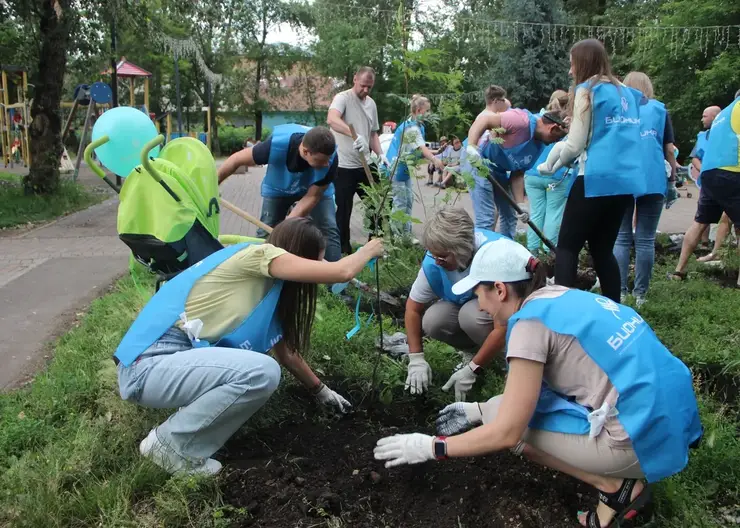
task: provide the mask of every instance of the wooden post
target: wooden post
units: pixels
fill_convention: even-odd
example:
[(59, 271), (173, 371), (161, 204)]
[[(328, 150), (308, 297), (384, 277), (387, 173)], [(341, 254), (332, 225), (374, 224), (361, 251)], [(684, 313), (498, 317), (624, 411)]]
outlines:
[(149, 102), (149, 78), (145, 76), (144, 83), (144, 102), (146, 109), (147, 113), (148, 112), (150, 111)]
[(135, 105), (134, 84), (134, 78), (130, 76), (129, 80), (130, 98), (130, 106), (134, 107)]
[(167, 114), (166, 123), (166, 134), (165, 144), (170, 141), (171, 137), (172, 126), (171, 123), (171, 114), (169, 113)]
[(207, 141), (206, 143), (209, 150), (211, 150), (211, 110), (210, 106), (206, 106), (207, 119), (208, 127), (206, 133), (206, 137)]
[(26, 147), (25, 152), (26, 156), (27, 166), (30, 167), (31, 162), (29, 134), (30, 120), (30, 109), (27, 98), (28, 88), (28, 79), (27, 72), (23, 71), (22, 75), (23, 81), (23, 95), (24, 109), (25, 137)]
[(7, 73), (3, 70), (1, 75), (3, 98), (3, 119), (5, 123), (3, 134), (3, 140), (11, 169), (13, 166), (13, 160), (11, 152), (12, 139), (11, 138), (11, 130), (12, 124), (6, 107), (9, 105), (9, 91), (7, 79)]

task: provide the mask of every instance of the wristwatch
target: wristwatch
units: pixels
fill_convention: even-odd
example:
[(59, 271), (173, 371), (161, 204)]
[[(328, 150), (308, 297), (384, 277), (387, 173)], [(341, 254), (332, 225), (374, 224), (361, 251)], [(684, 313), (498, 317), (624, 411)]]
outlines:
[(483, 367), (479, 365), (476, 364), (471, 360), (468, 365), (473, 372), (474, 374), (479, 375), (483, 373)]
[(436, 460), (440, 460), (447, 459), (447, 451), (446, 436), (435, 436), (433, 440), (434, 454)]

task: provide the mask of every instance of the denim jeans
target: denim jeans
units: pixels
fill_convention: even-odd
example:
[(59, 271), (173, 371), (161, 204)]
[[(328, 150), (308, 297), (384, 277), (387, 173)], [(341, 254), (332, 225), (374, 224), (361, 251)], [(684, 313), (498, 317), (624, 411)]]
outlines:
[[(495, 213), (498, 208), (499, 222), (498, 232), (512, 239), (515, 237), (517, 221), (514, 210), (506, 199), (493, 185), (487, 178), (479, 176), (475, 170), (473, 170), (475, 185), (471, 194), (475, 218), (475, 228), (495, 230)], [(505, 173), (501, 174), (494, 173), (493, 177), (506, 189), (510, 189), (510, 185)]]
[[(393, 195), (392, 206), (393, 212), (400, 210), (408, 215), (412, 214), (414, 200), (414, 196), (412, 188), (412, 180), (410, 177), (407, 181), (401, 181), (393, 180), (392, 185), (392, 191)], [(412, 229), (411, 221), (403, 223), (399, 222), (392, 222), (392, 229), (396, 235), (410, 234)]]
[[(326, 244), (325, 259), (330, 262), (338, 261), (341, 257), (339, 231), (336, 220), (336, 208), (333, 196), (323, 196), (317, 205), (311, 210), (310, 216), (326, 238)], [(300, 200), (301, 196), (287, 196), (285, 197), (263, 197), (260, 220), (269, 226), (274, 227), (285, 219), (291, 206)], [(267, 233), (259, 228), (256, 235), (261, 238), (267, 238)]]
[(269, 355), (236, 349), (215, 347), (193, 348), (187, 336), (175, 328), (169, 330), (143, 353), (135, 363), (128, 367), (118, 366), (119, 391), (123, 399), (150, 408), (180, 408), (155, 430), (158, 439), (186, 461), (198, 463), (210, 457), (260, 408), (265, 404), (279, 384), (281, 373), (278, 363)]
[[(636, 199), (627, 209), (624, 215), (614, 248), (614, 254), (619, 265), (621, 280), (621, 292), (624, 294), (628, 293), (628, 283), (630, 256), (630, 251), (634, 241), (635, 250), (635, 276), (634, 295), (644, 297), (648, 290), (653, 269), (655, 252), (655, 242), (656, 232), (664, 203), (664, 197), (659, 194), (649, 194)], [(632, 224), (633, 212), (637, 207), (637, 218), (636, 227), (633, 235)]]
[[(568, 180), (560, 182), (556, 179), (532, 175), (525, 175), (525, 182), (526, 193), (530, 203), (530, 219), (556, 247), (557, 245), (561, 224), (570, 186)], [(527, 233), (527, 248), (532, 253), (536, 253), (542, 246), (549, 253), (549, 248), (545, 245), (530, 227)], [(549, 185), (556, 185), (552, 190)]]

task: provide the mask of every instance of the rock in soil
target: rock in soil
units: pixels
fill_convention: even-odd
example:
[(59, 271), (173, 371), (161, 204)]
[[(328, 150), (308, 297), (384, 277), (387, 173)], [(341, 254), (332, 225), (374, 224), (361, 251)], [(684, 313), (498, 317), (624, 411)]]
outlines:
[[(451, 527), (571, 528), (577, 526), (576, 513), (595, 506), (596, 496), (593, 489), (566, 476), (534, 465), (507, 452), (474, 459), (459, 459), (388, 469), (373, 459), (373, 448), (379, 438), (398, 432), (420, 432), (435, 434), (431, 425), (437, 409), (421, 402), (394, 401), (393, 407), (361, 408), (343, 420), (328, 423), (318, 418), (312, 423), (310, 412), (276, 426), (253, 431), (232, 440), (218, 456), (230, 470), (221, 482), (225, 504), (240, 508), (256, 502), (261, 506), (240, 524), (268, 528), (331, 526), (366, 528), (402, 527), (406, 528)], [(301, 476), (286, 484), (284, 476), (296, 470), (290, 459), (302, 459)], [(298, 479), (306, 479), (301, 486)]]

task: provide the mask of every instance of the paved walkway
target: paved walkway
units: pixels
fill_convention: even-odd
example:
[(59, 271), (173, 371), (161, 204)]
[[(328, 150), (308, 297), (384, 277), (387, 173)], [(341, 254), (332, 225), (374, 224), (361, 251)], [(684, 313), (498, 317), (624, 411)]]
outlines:
[[(108, 189), (110, 196), (105, 202), (36, 229), (1, 232), (0, 241), (0, 333), (3, 337), (0, 341), (0, 390), (11, 388), (30, 378), (50, 356), (48, 343), (68, 330), (77, 313), (127, 269), (129, 250), (117, 237), (116, 228), (117, 196)], [(258, 217), (261, 201), (259, 190), (264, 168), (252, 168), (249, 173), (234, 175), (222, 185), (222, 197)], [(693, 217), (697, 192), (694, 188), (694, 199), (681, 199), (671, 210), (664, 212), (659, 228), (666, 233), (684, 231)], [(444, 192), (424, 186), (416, 187), (417, 198), (412, 215), (423, 221), (436, 208), (441, 206)], [(222, 210), (221, 233), (255, 235), (256, 228), (227, 210)], [(362, 224), (362, 214), (355, 213), (352, 222), (352, 239), (360, 241), (366, 238)], [(107, 189), (104, 183), (83, 166), (79, 180), (87, 185)], [(469, 194), (461, 194), (457, 203), (473, 214)], [(418, 223), (413, 229), (420, 235), (422, 225)]]

